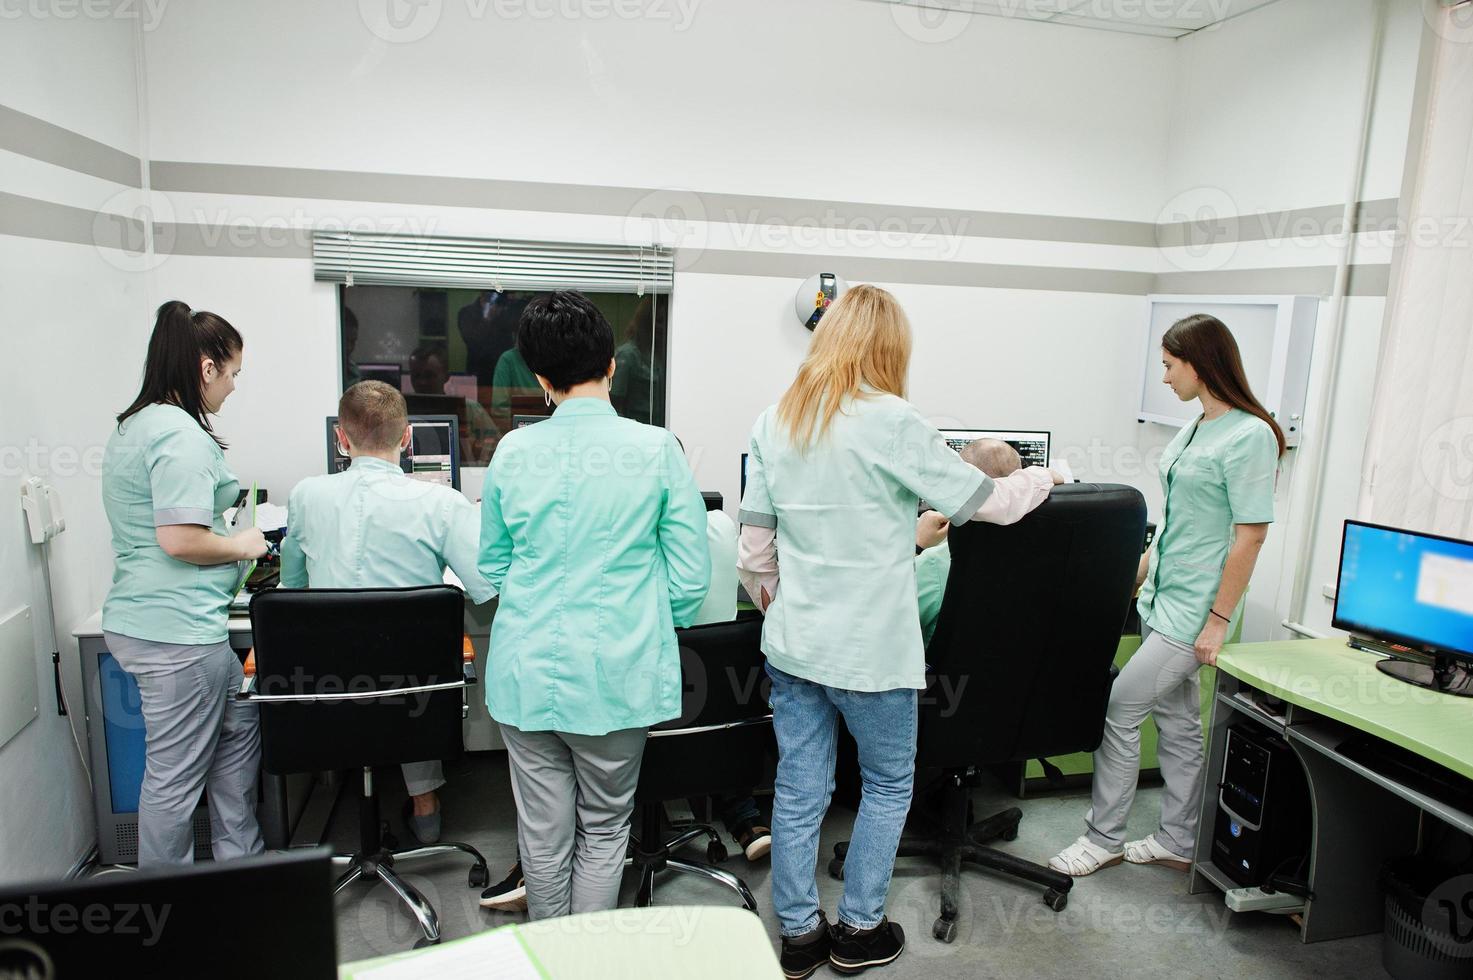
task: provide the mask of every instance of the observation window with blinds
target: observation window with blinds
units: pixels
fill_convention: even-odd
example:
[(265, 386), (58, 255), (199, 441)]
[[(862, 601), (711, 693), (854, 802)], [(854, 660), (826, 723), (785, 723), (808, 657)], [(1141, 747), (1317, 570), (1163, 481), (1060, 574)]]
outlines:
[(539, 385), (514, 347), (521, 311), (536, 294), (563, 289), (578, 289), (602, 310), (614, 330), (616, 369), (610, 397), (620, 415), (653, 425), (665, 425), (669, 302), (673, 279), (673, 256), (670, 249), (485, 239), (423, 237), (319, 232), (314, 235), (314, 278), (339, 284), (342, 387), (370, 378), (383, 380), (404, 392), (411, 414), (454, 414), (460, 419), (462, 465), (487, 466), (501, 435), (551, 414)]

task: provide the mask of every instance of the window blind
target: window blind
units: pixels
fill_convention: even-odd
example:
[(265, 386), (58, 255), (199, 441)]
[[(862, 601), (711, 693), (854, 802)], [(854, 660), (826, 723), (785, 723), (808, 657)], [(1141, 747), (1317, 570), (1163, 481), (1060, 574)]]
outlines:
[(313, 234), (314, 279), (348, 285), (374, 285), (540, 291), (574, 288), (586, 292), (669, 292), (673, 283), (674, 255), (670, 247), (619, 245), (318, 231)]

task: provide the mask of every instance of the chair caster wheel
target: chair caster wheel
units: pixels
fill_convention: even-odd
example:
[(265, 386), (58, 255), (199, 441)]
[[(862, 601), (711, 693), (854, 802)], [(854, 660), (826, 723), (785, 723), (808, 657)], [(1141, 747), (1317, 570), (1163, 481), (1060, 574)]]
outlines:
[(714, 840), (708, 843), (706, 850), (706, 857), (708, 862), (714, 864), (719, 864), (727, 860), (728, 856), (728, 851), (719, 840)]
[(955, 939), (957, 931), (956, 921), (943, 918), (938, 918), (933, 925), (933, 937), (944, 943), (952, 943)]
[(483, 888), (488, 884), (489, 878), (488, 867), (484, 864), (476, 864), (470, 869), (468, 877), (468, 886), (471, 888)]
[(1067, 905), (1069, 894), (1051, 889), (1044, 894), (1043, 899), (1044, 903), (1055, 912), (1060, 912), (1064, 910)]
[(844, 867), (845, 861), (841, 858), (833, 858), (828, 865), (828, 871), (831, 877), (840, 881), (844, 881)]
[(426, 947), (439, 945), (440, 941), (437, 939), (432, 941), (422, 935), (413, 945), (413, 949), (421, 949)]
[(1004, 841), (1015, 841), (1018, 836), (1018, 828), (1015, 826), (1000, 833), (1000, 839)]

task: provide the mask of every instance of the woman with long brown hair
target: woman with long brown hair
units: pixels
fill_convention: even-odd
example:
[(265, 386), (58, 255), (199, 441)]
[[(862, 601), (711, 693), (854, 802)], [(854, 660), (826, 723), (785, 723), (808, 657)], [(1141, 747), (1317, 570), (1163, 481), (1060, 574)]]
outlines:
[[(846, 974), (891, 962), (903, 951), (904, 933), (883, 914), (891, 873), (912, 796), (918, 693), (926, 685), (914, 566), (915, 544), (939, 544), (949, 521), (1014, 522), (1042, 502), (1057, 479), (1047, 468), (1031, 467), (995, 481), (962, 459), (905, 398), (911, 343), (910, 324), (894, 296), (874, 286), (858, 285), (843, 295), (823, 316), (793, 383), (779, 402), (760, 415), (751, 435), (747, 484), (741, 505), (740, 573), (766, 614), (763, 637), (779, 753), (772, 822), (772, 889), (782, 937), (782, 965), (787, 978), (805, 978), (827, 962)], [(815, 873), (819, 832), (834, 785), (837, 724), (841, 715), (857, 743), (864, 792), (845, 863), (844, 893), (832, 931), (819, 905)], [(917, 530), (917, 503), (922, 498), (940, 513), (925, 521), (927, 540)]]
[(193, 813), (207, 788), (213, 855), (217, 861), (259, 853), (264, 849), (255, 813), (259, 744), (255, 707), (234, 699), (243, 668), (228, 640), (227, 617), (239, 574), (238, 561), (260, 558), (268, 546), (258, 527), (229, 533), (223, 514), (239, 497), (239, 483), (226, 464), (223, 444), (210, 423), (235, 388), (244, 353), (242, 337), (223, 317), (172, 300), (160, 306), (147, 350), (142, 385), (133, 403), (120, 414), (103, 456), (102, 493), (115, 556), (114, 576), (102, 610), (102, 625), (110, 654), (137, 681), (145, 730), (145, 767), (138, 803), (138, 864), (143, 869), (193, 862)]
[[(1182, 401), (1199, 400), (1202, 414), (1182, 428), (1166, 449), (1159, 466), (1164, 496), (1163, 522), (1152, 552), (1142, 558), (1138, 579), (1143, 643), (1113, 684), (1102, 743), (1095, 754), (1091, 809), (1086, 816), (1087, 833), (1049, 861), (1054, 869), (1080, 877), (1124, 861), (1186, 869), (1192, 860), (1202, 782), (1203, 752), (1198, 674), (1201, 664), (1213, 665), (1235, 619), (1273, 514), (1277, 462), (1286, 449), (1282, 430), (1249, 389), (1237, 344), (1224, 324), (1211, 315), (1195, 314), (1169, 327), (1162, 340), (1163, 380)], [(1139, 769), (1139, 727), (1150, 713), (1159, 730), (1158, 757), (1164, 783), (1159, 830), (1142, 840), (1122, 841)]]

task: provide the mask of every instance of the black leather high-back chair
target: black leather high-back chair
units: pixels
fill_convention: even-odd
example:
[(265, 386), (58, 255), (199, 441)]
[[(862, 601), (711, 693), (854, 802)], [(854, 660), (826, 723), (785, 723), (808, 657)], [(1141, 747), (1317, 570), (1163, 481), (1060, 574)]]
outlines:
[(461, 752), (466, 687), (475, 683), (473, 664), (466, 659), (463, 626), (463, 594), (455, 587), (439, 585), (419, 588), (270, 590), (256, 594), (251, 602), (254, 674), (247, 677), (239, 697), (259, 704), (263, 769), (275, 774), (345, 769), (361, 770), (360, 839), (355, 853), (334, 855), (334, 864), (346, 868), (334, 887), (334, 895), (363, 876), (386, 883), (414, 915), (424, 936), (416, 945), (439, 942), (438, 914), (417, 890), (393, 871), (398, 861), (462, 851), (474, 859), (469, 878), (470, 887), (483, 887), (488, 876), (485, 860), (475, 848), (455, 841), (397, 851), (386, 841), (373, 784), (373, 767), (458, 756)]
[[(960, 864), (967, 861), (1046, 886), (1045, 902), (1056, 911), (1064, 909), (1073, 878), (984, 845), (991, 839), (1014, 840), (1022, 814), (1016, 807), (973, 824), (970, 814), (970, 792), (985, 766), (1097, 749), (1101, 742), (1119, 638), (1131, 601), (1145, 527), (1145, 501), (1137, 489), (1118, 485), (1070, 484), (1056, 487), (1046, 502), (1018, 523), (1007, 527), (972, 521), (949, 531), (952, 565), (935, 633), (927, 652), (929, 685), (920, 702), (916, 769), (943, 772), (941, 827), (935, 837), (902, 839), (898, 855), (936, 857), (942, 865), (941, 912), (932, 933), (947, 943), (955, 937)], [(839, 874), (848, 845), (840, 844), (829, 870)]]
[(753, 611), (734, 621), (678, 630), (683, 686), (681, 717), (650, 729), (636, 792), (636, 828), (630, 855), (641, 876), (635, 906), (652, 906), (655, 874), (667, 869), (697, 875), (722, 883), (737, 893), (747, 909), (757, 912), (756, 900), (742, 879), (711, 865), (674, 858), (671, 852), (700, 837), (708, 839), (707, 859), (722, 861), (726, 852), (715, 829), (702, 823), (676, 827), (671, 838), (663, 839), (663, 803), (692, 797), (749, 791), (762, 777), (773, 743), (768, 680), (760, 647), (762, 618)]

